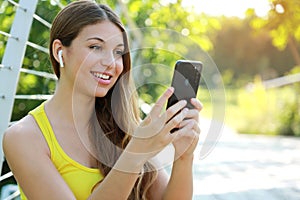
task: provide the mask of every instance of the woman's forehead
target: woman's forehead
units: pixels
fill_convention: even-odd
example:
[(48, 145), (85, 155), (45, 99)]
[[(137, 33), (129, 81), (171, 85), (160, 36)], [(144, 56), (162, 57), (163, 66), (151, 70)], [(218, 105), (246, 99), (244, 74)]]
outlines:
[(116, 43), (118, 44), (123, 43), (123, 34), (119, 27), (113, 23), (107, 20), (104, 20), (104, 21), (94, 24), (85, 26), (80, 32), (78, 36), (79, 39), (84, 40), (99, 39), (106, 43)]

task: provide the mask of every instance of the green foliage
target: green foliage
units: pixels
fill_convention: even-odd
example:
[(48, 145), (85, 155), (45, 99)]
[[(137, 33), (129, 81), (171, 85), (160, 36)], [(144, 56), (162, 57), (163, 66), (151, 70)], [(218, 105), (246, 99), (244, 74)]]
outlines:
[[(174, 65), (176, 60), (181, 59), (202, 59), (199, 55), (205, 50), (211, 50), (213, 47), (211, 40), (206, 34), (214, 35), (215, 31), (221, 28), (219, 21), (214, 18), (209, 18), (204, 15), (200, 15), (185, 9), (181, 5), (181, 1), (174, 1), (166, 3), (162, 3), (158, 0), (146, 1), (142, 1), (130, 0), (125, 3), (128, 9), (127, 13), (134, 22), (142, 36), (141, 40), (141, 44), (137, 44), (138, 39), (133, 33), (131, 42), (134, 49), (133, 54), (134, 54), (133, 65), (137, 74), (136, 77), (142, 77), (147, 82), (152, 82), (152, 84), (147, 84), (140, 87), (138, 92), (145, 102), (152, 103), (160, 96), (163, 89), (170, 84)], [(129, 25), (128, 19), (125, 19), (126, 25)], [(129, 30), (133, 27), (128, 26)]]
[[(127, 3), (127, 8), (128, 6), (130, 16), (136, 23), (139, 28), (145, 27), (149, 27), (163, 29), (167, 29), (178, 32), (185, 36), (189, 37), (202, 48), (207, 51), (213, 49), (211, 39), (207, 35), (208, 33), (212, 34), (216, 32), (214, 31), (220, 29), (221, 25), (217, 19), (211, 17), (209, 18), (202, 14), (200, 15), (188, 10), (184, 9), (181, 5), (181, 1), (177, 1), (173, 3), (168, 3), (162, 4), (157, 0), (142, 2), (144, 1), (136, 1), (132, 0)], [(165, 39), (160, 37), (159, 39)]]
[(261, 81), (260, 77), (256, 77), (253, 83), (249, 83), (248, 87), (244, 90), (240, 90), (237, 94), (237, 106), (236, 115), (234, 119), (236, 119), (236, 127), (239, 132), (244, 133), (252, 133), (257, 134), (255, 133), (266, 134), (275, 134), (276, 130), (275, 116), (276, 110), (276, 94), (272, 91), (266, 91)]
[[(0, 31), (2, 31), (8, 33), (10, 30), (11, 25), (15, 15), (15, 7), (11, 5), (6, 1), (1, 0), (0, 3), (0, 22), (1, 26), (0, 27)], [(2, 61), (2, 59), (4, 53), (7, 37), (3, 35), (0, 35), (0, 58)]]
[(300, 105), (298, 101), (294, 100), (294, 101), (290, 102), (292, 101), (285, 102), (285, 104), (281, 107), (282, 112), (279, 118), (280, 121), (279, 134), (282, 135), (296, 136), (300, 136)]
[(265, 88), (259, 76), (257, 76), (251, 84), (250, 82), (245, 89), (237, 89), (239, 90), (230, 89), (226, 91), (227, 96), (226, 123), (241, 133), (276, 135), (281, 135), (300, 136), (299, 132), (300, 128), (300, 114), (299, 93), (299, 89), (294, 86), (299, 87), (299, 83), (292, 87), (288, 86), (280, 88), (268, 89)]
[(211, 52), (212, 57), (222, 73), (226, 71), (230, 71), (234, 74), (230, 84), (239, 87), (243, 87), (247, 82), (252, 81), (253, 77), (258, 74), (265, 80), (275, 78), (283, 75), (294, 66), (296, 65), (296, 63), (292, 56), (291, 52), (287, 49), (280, 51), (273, 46), (267, 30), (262, 30), (259, 32), (253, 32), (252, 27), (248, 24), (250, 23), (249, 19), (242, 20), (238, 18), (221, 18), (222, 29), (216, 33), (216, 37), (213, 41), (214, 48)]
[[(291, 135), (300, 136), (300, 100), (299, 102), (300, 94), (300, 83), (295, 83), (289, 88), (293, 90), (293, 94), (288, 95), (285, 102), (282, 103), (281, 106), (280, 110), (282, 110), (282, 112), (279, 116), (279, 118), (280, 126), (278, 131), (280, 135)], [(300, 66), (298, 66), (294, 68), (287, 74), (299, 74), (300, 72)]]
[(272, 5), (267, 17), (263, 18), (257, 17), (254, 12), (248, 11), (248, 17), (252, 19), (250, 22), (251, 26), (257, 31), (268, 30), (270, 36), (272, 40), (272, 44), (280, 50), (284, 50), (288, 45), (291, 46), (291, 51), (297, 64), (300, 64), (300, 57), (299, 50), (294, 46), (298, 45), (294, 42), (300, 42), (300, 30), (299, 26), (300, 20), (300, 4), (299, 0), (291, 0), (287, 1), (279, 0), (270, 0), (271, 5)]
[[(262, 18), (254, 17), (251, 24), (254, 28), (258, 30), (262, 28), (265, 28), (269, 30), (273, 40), (275, 46), (280, 49), (284, 49), (288, 42), (289, 36), (295, 37), (299, 42), (300, 40), (299, 33), (299, 29), (298, 25), (300, 21), (300, 4), (298, 0), (291, 0), (287, 1), (277, 0), (271, 0), (271, 9), (268, 14), (267, 18)], [(248, 16), (252, 17), (256, 14), (251, 12), (251, 15), (249, 11)]]

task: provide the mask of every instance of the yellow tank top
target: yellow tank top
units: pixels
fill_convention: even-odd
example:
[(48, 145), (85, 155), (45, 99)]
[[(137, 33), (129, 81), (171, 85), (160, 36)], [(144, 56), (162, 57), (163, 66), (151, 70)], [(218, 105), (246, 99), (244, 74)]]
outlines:
[[(91, 193), (92, 189), (97, 183), (103, 179), (103, 176), (98, 169), (93, 168), (89, 168), (80, 164), (71, 158), (64, 152), (62, 148), (59, 144), (56, 138), (51, 126), (44, 109), (44, 103), (43, 103), (35, 109), (29, 113), (34, 117), (37, 123), (47, 142), (49, 149), (50, 149), (51, 159), (60, 174), (73, 192), (77, 200), (86, 200)], [(23, 200), (27, 199), (24, 194), (20, 188), (21, 198)]]

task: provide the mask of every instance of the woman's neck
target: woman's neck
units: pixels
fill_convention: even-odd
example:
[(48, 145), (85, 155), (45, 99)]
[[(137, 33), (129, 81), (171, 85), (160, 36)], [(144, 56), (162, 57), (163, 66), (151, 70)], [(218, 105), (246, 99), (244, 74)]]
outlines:
[(64, 88), (59, 83), (53, 96), (46, 104), (47, 110), (51, 116), (55, 116), (61, 123), (72, 125), (71, 124), (79, 125), (80, 124), (85, 126), (90, 122), (90, 118), (93, 116), (93, 112), (95, 112), (95, 97), (89, 97), (81, 93), (74, 93), (73, 87), (68, 87), (64, 85)]

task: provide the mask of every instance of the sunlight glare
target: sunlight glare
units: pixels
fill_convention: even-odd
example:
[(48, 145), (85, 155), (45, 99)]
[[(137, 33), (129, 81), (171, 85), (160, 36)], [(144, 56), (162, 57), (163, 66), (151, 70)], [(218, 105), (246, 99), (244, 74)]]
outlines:
[(183, 0), (182, 3), (183, 7), (193, 7), (196, 13), (205, 13), (212, 16), (221, 16), (223, 15), (229, 17), (235, 16), (237, 17), (244, 18), (246, 10), (250, 8), (253, 8), (258, 16), (262, 17), (267, 15), (267, 12), (271, 9), (270, 4), (268, 0), (196, 0)]
[(276, 4), (275, 9), (277, 13), (282, 14), (283, 14), (285, 10), (284, 11), (284, 7), (280, 4)]

